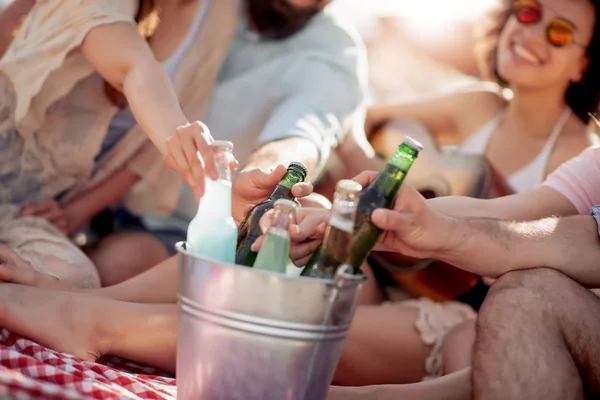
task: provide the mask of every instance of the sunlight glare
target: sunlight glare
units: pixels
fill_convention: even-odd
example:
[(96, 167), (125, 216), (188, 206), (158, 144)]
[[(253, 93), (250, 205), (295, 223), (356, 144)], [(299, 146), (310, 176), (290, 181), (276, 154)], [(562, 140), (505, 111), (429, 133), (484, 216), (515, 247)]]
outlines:
[(408, 23), (413, 31), (425, 35), (438, 35), (448, 31), (450, 24), (455, 21), (464, 22), (469, 22), (479, 19), (484, 13), (497, 4), (499, 0), (377, 0), (371, 0), (367, 2), (363, 0), (336, 0), (333, 4), (337, 4), (338, 8), (354, 15), (359, 19), (386, 15), (400, 17)]

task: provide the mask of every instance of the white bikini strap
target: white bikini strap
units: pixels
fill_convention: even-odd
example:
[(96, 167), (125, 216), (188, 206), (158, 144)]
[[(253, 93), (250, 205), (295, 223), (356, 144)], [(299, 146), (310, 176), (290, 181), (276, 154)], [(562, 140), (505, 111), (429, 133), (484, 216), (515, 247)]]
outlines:
[(556, 124), (551, 134), (548, 139), (548, 143), (550, 148), (552, 148), (556, 140), (562, 131), (566, 123), (572, 114), (572, 111), (568, 106), (563, 112), (560, 118)]

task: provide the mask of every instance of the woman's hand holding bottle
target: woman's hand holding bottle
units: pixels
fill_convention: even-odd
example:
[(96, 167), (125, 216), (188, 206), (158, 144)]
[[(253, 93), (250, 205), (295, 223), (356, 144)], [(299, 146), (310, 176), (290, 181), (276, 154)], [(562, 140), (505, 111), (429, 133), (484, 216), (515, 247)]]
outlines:
[[(217, 178), (217, 167), (213, 152), (209, 145), (214, 141), (207, 126), (199, 121), (178, 127), (174, 133), (166, 139), (163, 153), (165, 165), (169, 168), (178, 172), (193, 190), (197, 201), (203, 196), (205, 189), (205, 179), (208, 177), (213, 180)], [(238, 161), (232, 157), (230, 167), (232, 170), (236, 170), (239, 165)]]

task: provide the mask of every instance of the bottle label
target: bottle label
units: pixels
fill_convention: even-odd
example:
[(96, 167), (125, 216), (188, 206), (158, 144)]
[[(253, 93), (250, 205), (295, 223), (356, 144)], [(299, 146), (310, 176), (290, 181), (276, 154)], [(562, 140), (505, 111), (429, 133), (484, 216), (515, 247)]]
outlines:
[(352, 221), (341, 217), (336, 215), (332, 215), (329, 222), (329, 225), (340, 230), (348, 233), (352, 233), (354, 229), (354, 225)]

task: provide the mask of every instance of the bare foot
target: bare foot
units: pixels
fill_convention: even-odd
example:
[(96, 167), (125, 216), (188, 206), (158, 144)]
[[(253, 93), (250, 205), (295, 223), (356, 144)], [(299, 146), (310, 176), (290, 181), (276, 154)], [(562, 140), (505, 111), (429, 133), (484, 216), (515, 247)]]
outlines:
[(42, 345), (64, 353), (71, 354), (87, 361), (95, 361), (107, 352), (108, 342), (104, 334), (103, 327), (97, 315), (94, 297), (81, 294), (56, 291), (14, 284), (0, 283), (0, 326), (5, 327), (12, 332), (31, 339)]

